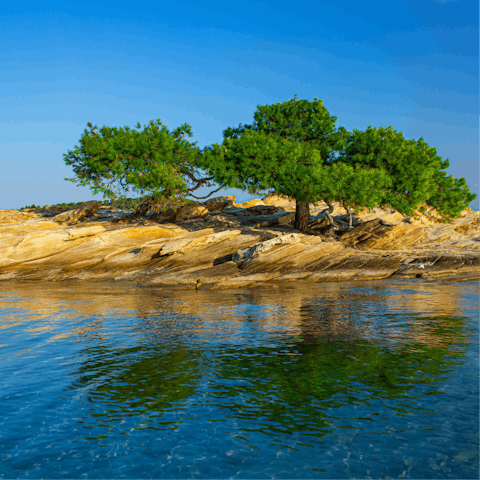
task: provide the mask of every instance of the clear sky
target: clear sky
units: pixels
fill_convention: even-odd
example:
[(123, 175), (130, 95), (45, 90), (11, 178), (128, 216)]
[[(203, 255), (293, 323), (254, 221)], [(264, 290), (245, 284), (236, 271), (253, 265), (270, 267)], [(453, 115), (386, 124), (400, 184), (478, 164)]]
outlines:
[[(199, 147), (222, 141), (224, 128), (242, 123), (252, 124), (256, 106), (287, 101), (297, 93), (299, 99), (321, 98), (331, 115), (348, 130), (391, 125), (408, 139), (422, 138), (450, 163), (449, 173), (466, 179), (472, 191), (479, 194), (479, 0), (303, 1), (175, 1), (74, 1), (27, 1), (3, 3), (0, 18), (0, 209), (12, 209), (33, 204), (40, 205), (101, 199), (101, 195), (93, 196), (88, 187), (79, 187), (62, 179), (73, 176), (72, 169), (64, 164), (62, 154), (75, 147), (88, 121), (101, 126), (127, 126), (159, 119), (171, 130), (185, 122), (190, 124)], [(214, 195), (237, 194), (237, 201), (253, 197), (240, 191), (225, 190)], [(478, 210), (478, 198), (472, 206)]]

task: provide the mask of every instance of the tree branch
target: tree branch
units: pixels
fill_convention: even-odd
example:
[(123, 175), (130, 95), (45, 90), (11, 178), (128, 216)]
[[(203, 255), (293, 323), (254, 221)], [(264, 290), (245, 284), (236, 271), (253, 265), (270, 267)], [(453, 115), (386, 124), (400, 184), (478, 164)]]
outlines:
[(204, 199), (209, 197), (214, 193), (218, 192), (220, 190), (226, 186), (224, 185), (220, 186), (222, 187), (217, 188), (219, 189), (213, 191), (208, 195), (204, 197), (198, 197), (192, 194), (189, 194), (189, 196), (191, 196), (197, 199)]

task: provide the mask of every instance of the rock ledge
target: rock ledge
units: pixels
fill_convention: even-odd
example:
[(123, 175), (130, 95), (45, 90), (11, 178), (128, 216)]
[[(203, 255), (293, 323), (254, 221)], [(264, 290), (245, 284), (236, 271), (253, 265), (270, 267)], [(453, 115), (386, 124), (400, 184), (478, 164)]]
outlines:
[(436, 224), (426, 219), (408, 219), (396, 212), (377, 209), (358, 216), (352, 230), (345, 229), (347, 218), (343, 209), (335, 207), (334, 218), (340, 228), (333, 231), (324, 220), (326, 206), (318, 205), (312, 207), (311, 234), (307, 235), (293, 229), (293, 217), (287, 199), (283, 198), (275, 205), (275, 197), (236, 204), (229, 198), (223, 197), (217, 202), (211, 200), (207, 207), (193, 209), (190, 218), (185, 212), (172, 223), (164, 223), (168, 219), (152, 216), (140, 219), (134, 219), (129, 211), (98, 208), (97, 204), (88, 202), (75, 212), (38, 212), (0, 211), (0, 280), (59, 281), (63, 280), (124, 281), (153, 285), (178, 285), (190, 288), (232, 288), (268, 282), (273, 283), (299, 280), (313, 282), (428, 277), (468, 279), (480, 277), (480, 212), (467, 211), (451, 224)]

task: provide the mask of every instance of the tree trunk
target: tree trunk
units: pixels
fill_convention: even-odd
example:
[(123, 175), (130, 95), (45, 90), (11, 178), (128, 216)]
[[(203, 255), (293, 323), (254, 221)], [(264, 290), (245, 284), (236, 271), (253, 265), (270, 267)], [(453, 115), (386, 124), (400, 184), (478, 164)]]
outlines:
[(349, 210), (348, 206), (344, 204), (341, 205), (345, 208), (349, 216), (349, 229), (352, 229), (353, 227), (353, 214), (351, 210)]
[(326, 202), (329, 208), (326, 212), (325, 211), (328, 220), (331, 226), (334, 227), (336, 226), (331, 215), (332, 212), (333, 214), (334, 209), (333, 205), (328, 201)]
[(294, 228), (299, 230), (303, 232), (307, 232), (310, 221), (310, 217), (309, 202), (302, 202), (296, 201), (296, 212), (295, 219)]

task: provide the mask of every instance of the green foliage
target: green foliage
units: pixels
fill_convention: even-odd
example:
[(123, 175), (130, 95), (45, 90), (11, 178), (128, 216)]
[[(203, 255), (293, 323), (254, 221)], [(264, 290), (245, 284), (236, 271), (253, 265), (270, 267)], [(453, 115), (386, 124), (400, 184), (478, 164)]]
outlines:
[(297, 100), (295, 95), (293, 99), (285, 102), (271, 105), (257, 106), (257, 110), (254, 114), (254, 125), (240, 125), (235, 129), (229, 127), (223, 131), (224, 139), (235, 138), (240, 138), (246, 130), (259, 130), (275, 137), (303, 143), (308, 143), (319, 152), (323, 162), (329, 164), (335, 161), (334, 152), (346, 146), (346, 142), (349, 137), (349, 132), (343, 127), (336, 128), (335, 124), (337, 117), (331, 116), (321, 100), (316, 97), (313, 102), (306, 100)]
[(323, 187), (322, 197), (325, 201), (330, 202), (336, 201), (341, 203), (348, 209), (353, 210), (356, 214), (362, 208), (373, 208), (384, 201), (385, 189), (391, 186), (391, 179), (383, 169), (375, 168), (368, 169), (357, 165), (354, 167), (341, 162), (337, 162), (329, 166), (325, 167), (323, 176), (325, 180)]
[[(331, 203), (337, 201), (354, 210), (379, 204), (392, 207), (404, 214), (412, 215), (419, 206), (426, 203), (434, 207), (448, 219), (456, 217), (476, 196), (470, 192), (464, 179), (455, 179), (444, 172), (448, 165), (423, 139), (409, 140), (391, 127), (368, 128), (363, 132), (356, 130), (351, 133), (342, 127), (335, 128), (336, 117), (329, 114), (322, 101), (315, 97), (314, 101), (298, 100), (295, 95), (290, 101), (256, 107), (253, 124), (224, 129), (222, 145), (214, 144), (201, 150), (193, 143), (183, 139), (184, 135), (192, 136), (191, 127), (186, 123), (171, 132), (157, 120), (143, 126), (115, 128), (93, 126), (90, 122), (76, 147), (63, 156), (65, 163), (73, 168), (76, 177), (65, 179), (91, 188), (94, 194), (101, 193), (113, 203), (120, 208), (137, 208), (137, 213), (144, 214), (154, 208), (175, 208), (188, 202), (187, 197), (202, 186), (221, 185), (216, 191), (226, 186), (246, 190), (252, 194), (275, 192), (292, 197), (305, 206), (323, 200)], [(138, 199), (126, 198), (129, 190), (138, 195)]]
[(464, 178), (456, 179), (451, 175), (447, 176), (446, 172), (442, 171), (438, 171), (434, 173), (433, 180), (438, 187), (436, 191), (428, 200), (428, 204), (436, 208), (436, 210), (442, 213), (444, 220), (450, 220), (453, 218), (459, 217), (461, 212), (468, 207), (470, 203), (476, 198), (476, 194), (471, 193)]
[(171, 132), (157, 120), (143, 126), (137, 124), (134, 130), (129, 127), (98, 127), (88, 123), (80, 140), (73, 150), (64, 155), (65, 164), (72, 167), (76, 176), (65, 180), (75, 182), (80, 186), (89, 186), (95, 194), (102, 192), (104, 197), (114, 201), (119, 198), (124, 198), (129, 190), (146, 198), (154, 198), (156, 205), (178, 206), (186, 203), (186, 196), (201, 186), (211, 186), (210, 179), (202, 176), (198, 166), (198, 160), (201, 156), (200, 149), (188, 141), (183, 139), (184, 135), (192, 136), (191, 127), (186, 123)]
[[(330, 204), (337, 201), (356, 211), (365, 207), (372, 207), (384, 201), (386, 189), (393, 183), (384, 169), (358, 165), (354, 167), (338, 161), (334, 153), (345, 150), (352, 135), (343, 128), (335, 129), (336, 117), (330, 116), (321, 100), (316, 99), (312, 102), (305, 100), (298, 101), (294, 99), (280, 104), (259, 106), (254, 115), (255, 121), (252, 126), (240, 125), (237, 129), (227, 128), (224, 132), (224, 140), (221, 146), (216, 144), (204, 152), (208, 171), (217, 181), (232, 187), (247, 190), (251, 193), (265, 193), (269, 191), (292, 197), (302, 204), (315, 203), (322, 200)], [(305, 220), (296, 220), (296, 228), (307, 229), (309, 216), (307, 211)]]
[(385, 193), (384, 203), (407, 215), (413, 215), (418, 206), (426, 202), (435, 207), (441, 212), (450, 215), (458, 214), (474, 198), (464, 183), (455, 180), (451, 177), (445, 178), (445, 173), (440, 171), (448, 168), (448, 158), (444, 162), (442, 157), (438, 156), (435, 148), (431, 147), (421, 138), (416, 141), (403, 138), (403, 134), (395, 130), (390, 126), (386, 129), (382, 127), (376, 128), (369, 127), (364, 131), (353, 130), (344, 149), (340, 153), (339, 160), (353, 166), (380, 168), (386, 171), (391, 179), (392, 183)]
[(247, 190), (252, 194), (273, 190), (280, 194), (289, 195), (300, 201), (310, 201), (316, 194), (317, 183), (312, 181), (312, 177), (322, 164), (319, 152), (309, 144), (296, 142), (281, 138), (274, 137), (261, 130), (245, 130), (240, 138), (225, 139), (221, 147), (215, 144), (209, 153), (216, 159), (221, 158), (211, 172), (217, 181), (232, 187)]
[[(113, 206), (120, 209), (126, 209), (135, 210), (138, 206), (145, 201), (149, 197), (145, 197), (133, 198), (125, 198), (123, 197), (113, 201), (99, 201), (100, 205), (109, 206)], [(54, 204), (54, 206), (61, 207), (65, 210), (63, 211), (71, 210), (75, 208), (79, 205), (87, 201), (83, 201), (81, 202), (65, 202)], [(25, 209), (34, 208), (42, 208), (37, 206), (34, 205), (30, 206), (26, 206), (19, 209), (20, 211)], [(45, 208), (46, 206), (42, 207)]]
[(255, 121), (252, 126), (240, 124), (237, 129), (229, 128), (223, 131), (224, 139), (222, 145), (216, 144), (204, 150), (203, 165), (217, 182), (254, 193), (272, 191), (295, 198), (298, 202), (315, 202), (321, 200), (322, 188), (325, 182), (323, 166), (334, 162), (334, 149), (344, 146), (348, 133), (343, 127), (335, 129), (336, 117), (330, 116), (322, 101), (317, 99), (312, 102), (305, 100), (297, 101), (295, 96), (292, 100), (274, 105), (258, 106), (254, 115)]

